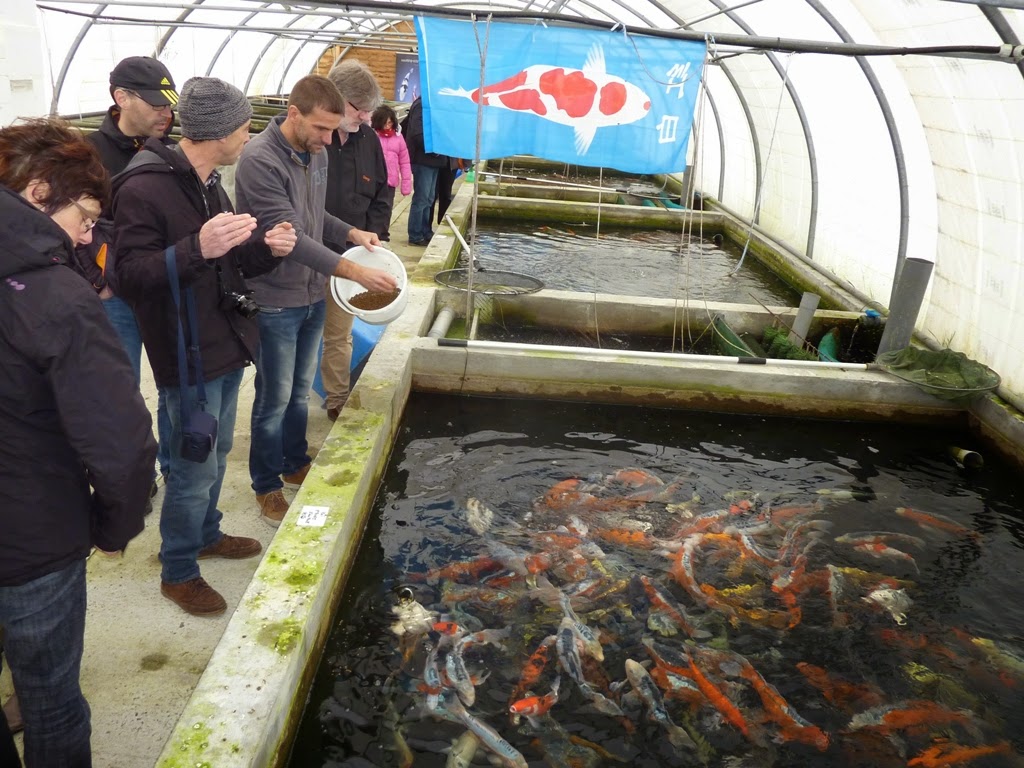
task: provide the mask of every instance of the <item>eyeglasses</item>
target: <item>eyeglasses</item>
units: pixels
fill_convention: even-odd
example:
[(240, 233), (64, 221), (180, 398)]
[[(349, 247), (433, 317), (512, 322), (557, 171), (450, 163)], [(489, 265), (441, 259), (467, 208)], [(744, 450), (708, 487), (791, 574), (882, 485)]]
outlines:
[(90, 231), (96, 226), (97, 221), (91, 212), (76, 201), (72, 201), (72, 205), (76, 207), (83, 218), (82, 224), (86, 233)]
[(154, 105), (145, 100), (139, 93), (133, 90), (125, 88), (122, 88), (125, 92), (146, 104), (153, 112), (161, 112), (165, 110), (171, 110), (172, 108), (171, 104), (159, 105)]
[(361, 109), (351, 102), (347, 101), (348, 106), (350, 107), (361, 116), (364, 115), (372, 115), (373, 110)]

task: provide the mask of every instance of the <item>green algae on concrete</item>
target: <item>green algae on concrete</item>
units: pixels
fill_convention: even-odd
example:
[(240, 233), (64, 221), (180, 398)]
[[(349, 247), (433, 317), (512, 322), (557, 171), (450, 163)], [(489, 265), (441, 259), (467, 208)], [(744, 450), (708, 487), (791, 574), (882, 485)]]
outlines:
[(157, 768), (212, 768), (212, 763), (203, 759), (203, 753), (209, 750), (212, 731), (204, 722), (196, 722), (179, 738), (175, 738), (177, 731), (172, 736), (171, 756), (159, 762)]
[(261, 644), (272, 649), (279, 654), (285, 655), (295, 648), (302, 636), (302, 624), (293, 618), (287, 618), (281, 621), (268, 623), (261, 628), (257, 636), (257, 641)]

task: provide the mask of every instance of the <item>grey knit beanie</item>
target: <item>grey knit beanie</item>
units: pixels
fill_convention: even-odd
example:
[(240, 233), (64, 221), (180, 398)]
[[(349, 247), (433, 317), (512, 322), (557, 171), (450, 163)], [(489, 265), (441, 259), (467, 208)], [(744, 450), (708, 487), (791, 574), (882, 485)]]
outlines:
[(250, 103), (238, 88), (222, 80), (212, 77), (192, 77), (181, 88), (177, 107), (182, 136), (193, 141), (215, 140), (228, 136), (252, 117), (252, 108)]

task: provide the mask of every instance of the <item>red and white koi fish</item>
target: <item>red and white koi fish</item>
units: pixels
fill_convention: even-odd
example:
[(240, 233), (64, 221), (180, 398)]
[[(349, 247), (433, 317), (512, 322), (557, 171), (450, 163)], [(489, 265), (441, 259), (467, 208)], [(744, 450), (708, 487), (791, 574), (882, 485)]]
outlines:
[(540, 728), (540, 717), (548, 713), (558, 700), (558, 693), (560, 685), (560, 677), (556, 677), (549, 693), (541, 696), (533, 695), (517, 700), (510, 705), (509, 712), (514, 716), (525, 716), (533, 728)]
[(582, 155), (588, 151), (598, 128), (629, 124), (646, 117), (651, 108), (651, 99), (640, 87), (606, 72), (604, 50), (599, 44), (591, 49), (582, 70), (543, 64), (531, 65), (508, 79), (470, 91), (462, 88), (441, 88), (438, 95), (463, 97), (484, 105), (533, 114), (539, 117), (574, 129), (576, 151)]

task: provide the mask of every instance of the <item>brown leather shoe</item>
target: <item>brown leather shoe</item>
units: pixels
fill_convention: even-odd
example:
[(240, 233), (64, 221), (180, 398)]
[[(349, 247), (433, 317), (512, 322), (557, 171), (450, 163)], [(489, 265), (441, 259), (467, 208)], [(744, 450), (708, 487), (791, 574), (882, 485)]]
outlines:
[(285, 498), (282, 491), (278, 489), (266, 494), (257, 495), (257, 500), (260, 506), (261, 516), (264, 521), (273, 527), (279, 527), (289, 508), (289, 504)]
[(336, 422), (340, 414), (340, 408), (327, 408), (327, 415), (328, 419), (332, 422)]
[(245, 559), (259, 554), (262, 549), (260, 542), (255, 539), (244, 537), (237, 537), (224, 534), (219, 541), (200, 550), (196, 559), (203, 559), (216, 557), (230, 559)]
[(19, 702), (16, 693), (13, 693), (3, 705), (2, 709), (7, 722), (9, 730), (12, 735), (24, 730), (24, 722), (21, 713)]
[(311, 464), (306, 465), (293, 473), (288, 474), (284, 474), (281, 476), (284, 483), (287, 487), (297, 488), (301, 486), (309, 472)]
[(161, 581), (161, 593), (189, 614), (197, 616), (212, 616), (221, 614), (225, 612), (227, 605), (223, 597), (215, 590), (201, 577), (196, 578), (179, 584), (169, 584)]

